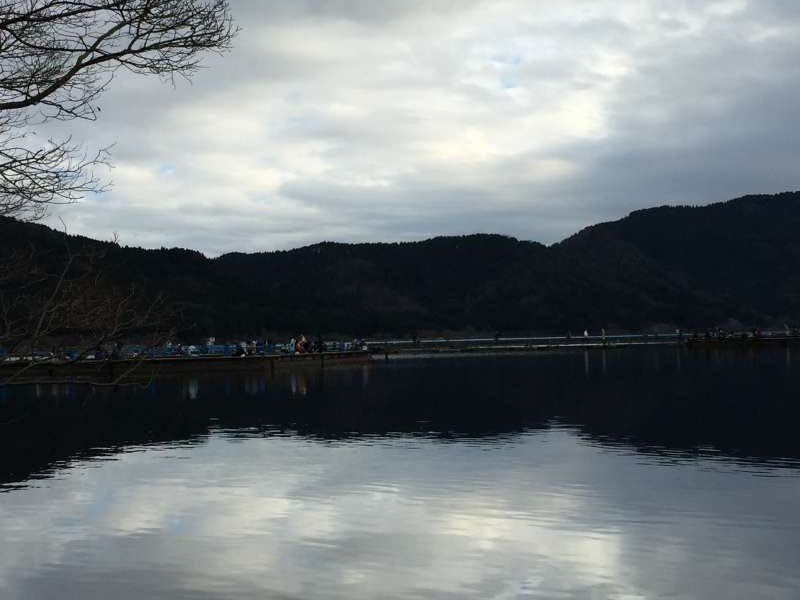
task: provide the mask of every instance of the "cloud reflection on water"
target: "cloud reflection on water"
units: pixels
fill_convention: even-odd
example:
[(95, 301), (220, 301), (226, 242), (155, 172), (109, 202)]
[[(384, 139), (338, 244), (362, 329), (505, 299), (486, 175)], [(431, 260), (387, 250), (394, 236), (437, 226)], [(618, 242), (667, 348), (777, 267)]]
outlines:
[[(702, 460), (693, 465), (642, 462), (631, 452), (610, 452), (576, 436), (573, 430), (558, 428), (533, 432), (491, 446), (397, 438), (383, 444), (331, 444), (290, 437), (230, 438), (221, 432), (192, 447), (155, 446), (117, 455), (113, 461), (80, 461), (39, 486), (0, 495), (0, 533), (13, 552), (0, 559), (0, 587), (7, 598), (42, 597), (43, 589), (60, 590), (61, 597), (89, 597), (115, 579), (115, 598), (139, 597), (143, 588), (170, 597), (208, 593), (231, 597), (319, 598), (428, 597), (650, 597), (653, 592), (689, 597), (753, 598), (769, 590), (784, 598), (800, 555), (796, 534), (800, 523), (788, 500), (800, 494), (800, 479), (791, 476), (767, 481), (739, 471), (734, 464)], [(123, 587), (139, 573), (158, 587)]]
[(258, 376), (220, 380), (158, 381), (149, 391), (105, 397), (72, 388), (41, 390), (20, 401), (40, 412), (6, 432), (4, 480), (12, 484), (0, 489), (0, 595), (4, 598), (266, 598), (636, 598), (671, 595), (681, 598), (792, 598), (800, 585), (799, 455), (790, 433), (796, 404), (790, 401), (797, 375), (782, 353), (676, 354), (671, 350), (593, 354), (587, 375), (584, 354), (433, 360), (295, 374), (270, 380)]

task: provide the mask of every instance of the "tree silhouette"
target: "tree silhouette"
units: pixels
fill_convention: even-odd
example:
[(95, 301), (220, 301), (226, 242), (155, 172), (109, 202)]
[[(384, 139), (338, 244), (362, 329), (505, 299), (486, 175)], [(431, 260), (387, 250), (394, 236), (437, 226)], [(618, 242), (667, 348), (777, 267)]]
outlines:
[(222, 52), (228, 48), (236, 31), (225, 0), (92, 0), (88, 1), (44, 0), (16, 0), (0, 5), (0, 215), (33, 220), (44, 215), (48, 205), (75, 201), (87, 192), (103, 190), (92, 168), (108, 160), (105, 151), (88, 152), (70, 139), (40, 141), (31, 127), (51, 120), (96, 119), (98, 115), (97, 101), (119, 69), (170, 79), (190, 76), (198, 68), (200, 59), (208, 51)]
[[(71, 138), (42, 140), (33, 128), (51, 121), (94, 120), (99, 116), (98, 100), (120, 69), (170, 80), (192, 77), (205, 53), (227, 51), (236, 33), (227, 0), (5, 0), (0, 7), (0, 215), (30, 222), (43, 217), (51, 205), (75, 202), (87, 193), (103, 191), (106, 183), (96, 176), (95, 168), (110, 160), (105, 149), (89, 151)], [(85, 340), (88, 331), (93, 344), (117, 340), (132, 330), (144, 330), (155, 313), (153, 302), (136, 302), (136, 290), (113, 287), (96, 266), (101, 262), (90, 248), (66, 246), (59, 261), (41, 260), (34, 244), (25, 251), (12, 251), (0, 257), (0, 345), (26, 352), (55, 336)], [(41, 271), (41, 264), (50, 264), (50, 271)]]

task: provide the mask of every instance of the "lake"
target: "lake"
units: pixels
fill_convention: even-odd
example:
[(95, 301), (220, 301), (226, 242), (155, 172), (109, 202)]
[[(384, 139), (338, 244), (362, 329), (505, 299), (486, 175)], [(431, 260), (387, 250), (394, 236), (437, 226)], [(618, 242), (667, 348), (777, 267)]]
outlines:
[(257, 598), (261, 599), (456, 598), (661, 598), (790, 599), (800, 591), (800, 358), (790, 349), (709, 349), (643, 348), (508, 356), (428, 357), (267, 375), (203, 376), (157, 380), (141, 388), (105, 389), (46, 385), (0, 390), (0, 599)]

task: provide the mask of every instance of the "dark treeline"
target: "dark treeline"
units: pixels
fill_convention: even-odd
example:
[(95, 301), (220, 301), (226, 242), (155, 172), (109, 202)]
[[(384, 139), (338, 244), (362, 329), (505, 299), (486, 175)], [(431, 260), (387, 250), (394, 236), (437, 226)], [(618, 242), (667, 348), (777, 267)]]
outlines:
[(636, 330), (656, 327), (698, 329), (716, 326), (780, 326), (800, 322), (800, 192), (748, 197), (702, 207), (663, 207), (637, 211), (622, 220), (592, 226), (551, 247), (497, 235), (446, 237), (411, 243), (354, 244), (322, 243), (290, 251), (251, 254), (233, 253), (210, 259), (195, 251), (180, 249), (141, 250), (64, 234), (42, 226), (5, 219), (0, 220), (0, 250), (6, 252), (23, 247), (35, 247), (39, 260), (57, 265), (66, 243), (104, 250), (104, 269), (120, 283), (136, 283), (147, 295), (163, 292), (177, 309), (179, 332), (186, 337), (235, 337), (287, 332), (409, 335), (440, 331), (575, 333), (598, 328)]

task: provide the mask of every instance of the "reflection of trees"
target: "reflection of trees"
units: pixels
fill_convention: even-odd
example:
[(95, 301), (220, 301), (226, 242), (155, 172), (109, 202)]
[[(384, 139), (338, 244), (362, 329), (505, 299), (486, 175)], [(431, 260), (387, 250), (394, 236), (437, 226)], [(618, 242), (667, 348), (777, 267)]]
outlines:
[(246, 435), (286, 432), (318, 439), (342, 439), (364, 435), (422, 435), (444, 440), (483, 439), (487, 441), (558, 423), (585, 435), (592, 443), (613, 444), (650, 452), (686, 452), (689, 456), (708, 446), (733, 457), (800, 457), (800, 442), (795, 431), (800, 409), (791, 393), (800, 383), (800, 374), (787, 368), (783, 349), (759, 355), (754, 365), (746, 352), (722, 352), (715, 358), (694, 352), (682, 354), (679, 372), (672, 348), (661, 352), (660, 370), (655, 372), (652, 354), (608, 351), (606, 374), (595, 368), (587, 379), (583, 374), (583, 354), (515, 358), (418, 361), (409, 364), (371, 367), (366, 387), (361, 366), (325, 370), (284, 373), (271, 380), (250, 376), (200, 377), (184, 380), (158, 379), (146, 390), (127, 388), (115, 393), (72, 385), (31, 387), (23, 397), (21, 388), (0, 393), (0, 422), (5, 422), (0, 439), (0, 459), (4, 481), (20, 480), (54, 462), (101, 448), (118, 448), (124, 445), (193, 439), (208, 434), (210, 425)]

